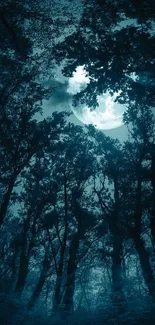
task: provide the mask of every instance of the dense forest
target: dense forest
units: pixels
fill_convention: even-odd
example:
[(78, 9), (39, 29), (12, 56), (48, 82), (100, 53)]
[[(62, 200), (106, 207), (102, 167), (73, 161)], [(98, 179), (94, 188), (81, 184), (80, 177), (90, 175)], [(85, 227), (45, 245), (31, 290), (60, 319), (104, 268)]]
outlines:
[[(153, 0), (85, 0), (77, 1), (61, 0), (3, 0), (0, 4), (0, 205), (0, 325), (43, 325), (140, 324), (155, 324), (155, 119), (154, 115), (155, 93), (155, 4)], [(78, 66), (84, 66), (90, 81), (88, 85), (73, 97), (74, 108), (84, 103), (96, 110), (97, 96), (109, 90), (111, 94), (120, 91), (118, 101), (127, 107), (123, 119), (127, 129), (127, 139), (122, 141), (105, 135), (104, 131), (99, 131), (92, 125), (80, 126), (70, 121), (70, 112), (66, 110), (57, 111), (52, 106), (50, 116), (44, 118), (43, 103), (51, 98), (57, 84), (54, 81), (54, 72), (59, 68), (66, 78), (70, 78)], [(136, 73), (136, 80), (130, 77)]]

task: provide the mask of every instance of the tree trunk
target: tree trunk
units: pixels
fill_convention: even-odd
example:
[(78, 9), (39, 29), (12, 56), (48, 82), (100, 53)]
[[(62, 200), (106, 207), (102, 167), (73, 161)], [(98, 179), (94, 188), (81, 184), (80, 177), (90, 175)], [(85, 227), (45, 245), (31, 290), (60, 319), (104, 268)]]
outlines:
[(13, 286), (16, 280), (17, 269), (16, 266), (17, 258), (19, 246), (16, 244), (14, 246), (14, 251), (12, 259), (12, 264), (11, 262), (12, 266), (11, 264), (12, 271), (12, 275), (11, 280)]
[(22, 249), (20, 257), (20, 261), (18, 277), (15, 289), (15, 292), (19, 294), (20, 295), (21, 295), (24, 289), (25, 285), (28, 272), (28, 268), (29, 260), (28, 256), (25, 253), (25, 249)]
[(57, 276), (56, 280), (54, 296), (53, 303), (53, 311), (55, 312), (59, 306), (61, 302), (62, 298), (61, 294), (62, 280), (63, 273), (64, 259), (65, 251), (66, 247), (67, 235), (68, 226), (66, 222), (65, 227), (63, 242), (61, 244), (60, 258), (58, 267), (57, 272)]
[(22, 242), (20, 255), (19, 268), (17, 281), (15, 289), (15, 292), (19, 294), (19, 296), (23, 292), (25, 285), (28, 272), (29, 259), (30, 249), (30, 242), (29, 244), (29, 248), (26, 246), (28, 246), (27, 239), (27, 233), (29, 229), (30, 225), (30, 223), (31, 211), (29, 211), (27, 219), (24, 222), (24, 229), (23, 238)]
[(148, 289), (150, 295), (155, 301), (155, 280), (151, 267), (149, 257), (149, 255), (145, 247), (143, 239), (139, 236), (141, 235), (136, 232), (133, 238), (135, 246), (136, 249), (138, 254), (141, 266), (144, 279), (146, 285)]
[[(41, 213), (42, 209), (42, 206), (38, 206), (38, 208), (34, 216), (33, 213), (34, 213), (33, 208), (30, 208), (26, 219), (24, 222), (24, 228), (23, 239), (22, 244), (20, 257), (19, 268), (18, 277), (16, 285), (15, 290), (18, 294), (22, 294), (23, 291), (25, 286), (26, 280), (28, 274), (29, 258), (30, 260), (31, 251), (33, 247), (33, 243), (35, 235), (35, 228), (37, 217), (39, 212)], [(27, 238), (27, 234), (30, 229), (31, 231), (31, 238)], [(33, 217), (32, 225), (30, 224), (31, 222), (31, 218)]]
[(118, 223), (117, 216), (115, 216), (111, 219), (113, 219), (113, 223), (111, 228), (113, 249), (112, 258), (112, 302), (114, 307), (117, 312), (117, 313), (121, 313), (125, 311), (125, 298), (123, 290), (124, 286), (123, 282), (122, 269), (122, 237), (120, 231), (120, 229)]
[(122, 247), (122, 241), (120, 240), (120, 236), (118, 227), (116, 227), (115, 230), (113, 228), (112, 238), (113, 236), (113, 245), (112, 262), (112, 275), (113, 287), (114, 291), (118, 292), (119, 290), (121, 293), (122, 289), (122, 267), (121, 263)]
[(152, 213), (150, 225), (151, 232), (153, 245), (154, 245), (154, 250), (155, 248), (155, 156), (152, 156), (151, 174), (151, 181), (153, 192), (153, 200)]
[(50, 267), (50, 260), (48, 259), (48, 255), (46, 252), (44, 258), (43, 262), (43, 266), (38, 282), (34, 291), (32, 295), (28, 304), (28, 309), (32, 309), (36, 303), (40, 295), (45, 282), (48, 271)]
[(155, 279), (152, 271), (150, 262), (149, 258), (149, 254), (146, 249), (145, 246), (143, 239), (141, 237), (141, 226), (142, 212), (141, 193), (141, 180), (139, 177), (138, 181), (137, 192), (136, 211), (135, 216), (134, 214), (135, 222), (135, 226), (131, 233), (139, 258), (145, 283), (148, 289), (149, 293), (153, 300), (155, 300)]
[(122, 235), (120, 231), (120, 222), (119, 218), (120, 210), (120, 201), (119, 194), (118, 181), (117, 176), (114, 176), (114, 192), (115, 206), (111, 220), (110, 226), (112, 237), (113, 252), (112, 257), (112, 302), (118, 313), (124, 312), (125, 310), (125, 299), (123, 291), (124, 284), (123, 286), (122, 265)]
[(79, 235), (77, 232), (73, 237), (73, 238), (70, 245), (69, 252), (69, 257), (67, 267), (67, 275), (66, 286), (63, 301), (64, 311), (68, 313), (70, 313), (73, 309), (73, 301), (75, 286), (75, 279), (77, 267), (77, 256), (79, 245)]
[(152, 243), (155, 250), (155, 203), (152, 210), (152, 212), (150, 224), (150, 229), (151, 231)]
[(4, 221), (5, 217), (7, 213), (8, 205), (9, 207), (10, 197), (15, 183), (16, 177), (17, 176), (13, 176), (10, 181), (7, 191), (5, 194), (3, 201), (1, 204), (0, 209), (0, 227), (1, 227)]

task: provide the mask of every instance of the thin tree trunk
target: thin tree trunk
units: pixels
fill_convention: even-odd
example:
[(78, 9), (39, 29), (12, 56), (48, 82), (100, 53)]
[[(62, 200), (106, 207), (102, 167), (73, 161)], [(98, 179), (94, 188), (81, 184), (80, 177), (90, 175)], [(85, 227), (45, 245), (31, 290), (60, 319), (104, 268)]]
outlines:
[(70, 245), (69, 252), (69, 257), (67, 267), (67, 275), (66, 286), (63, 301), (64, 311), (68, 313), (70, 313), (73, 309), (73, 301), (75, 286), (75, 279), (77, 267), (77, 255), (79, 247), (79, 235), (77, 232), (73, 237), (73, 238)]
[(50, 262), (48, 258), (48, 254), (46, 252), (44, 258), (43, 263), (43, 267), (37, 284), (28, 304), (28, 309), (32, 309), (36, 303), (41, 293), (43, 287), (46, 280), (46, 278), (48, 271), (50, 267)]
[(16, 176), (12, 176), (12, 177), (9, 184), (7, 191), (5, 194), (3, 201), (1, 204), (0, 209), (0, 227), (1, 227), (4, 221), (5, 217), (7, 213), (7, 210), (9, 205), (10, 199), (14, 185), (15, 184)]
[[(29, 209), (27, 218), (24, 222), (24, 228), (23, 241), (21, 249), (20, 259), (19, 268), (18, 277), (16, 285), (15, 290), (18, 294), (22, 294), (23, 291), (25, 286), (26, 280), (28, 274), (29, 258), (30, 260), (31, 251), (33, 247), (33, 245), (35, 234), (35, 227), (38, 214), (39, 213), (41, 213), (43, 207), (39, 205), (37, 211), (35, 211), (35, 215), (33, 215), (34, 211), (33, 208), (31, 208)], [(27, 238), (27, 234), (30, 229), (31, 231), (31, 238), (29, 239)], [(33, 216), (33, 221), (32, 225), (30, 225), (31, 219)]]
[(135, 233), (135, 235), (133, 238), (135, 246), (136, 249), (139, 257), (140, 263), (142, 270), (143, 275), (145, 283), (148, 289), (150, 295), (155, 301), (155, 280), (152, 269), (151, 268), (149, 257), (149, 255), (145, 247), (143, 239), (139, 236), (141, 235), (137, 233)]
[(20, 295), (21, 295), (24, 289), (25, 285), (28, 272), (28, 267), (29, 261), (28, 257), (25, 253), (25, 251), (26, 250), (22, 249), (20, 257), (20, 261), (18, 277), (15, 289), (15, 292), (19, 294)]
[(24, 228), (23, 239), (21, 249), (19, 265), (19, 268), (17, 281), (15, 289), (15, 292), (21, 295), (24, 289), (28, 272), (29, 258), (30, 251), (31, 250), (27, 249), (28, 242), (27, 244), (27, 232), (29, 229), (30, 223), (31, 211), (30, 211), (27, 218), (24, 222)]
[(124, 286), (123, 282), (122, 269), (122, 236), (120, 230), (120, 222), (119, 218), (120, 210), (120, 200), (119, 195), (118, 180), (118, 176), (114, 176), (114, 192), (115, 206), (111, 221), (110, 227), (112, 236), (113, 251), (112, 258), (112, 302), (118, 313), (124, 312), (125, 310), (125, 299), (123, 291)]
[(154, 250), (155, 248), (155, 156), (152, 157), (151, 173), (151, 182), (153, 190), (153, 200), (152, 213), (150, 225), (151, 232), (153, 244), (154, 246)]
[(12, 263), (12, 280), (11, 278), (12, 285), (14, 285), (16, 278), (17, 271), (16, 268), (16, 264), (18, 252), (19, 246), (15, 244), (14, 247), (14, 251), (12, 261), (11, 265)]
[(114, 306), (115, 306), (119, 313), (124, 311), (125, 305), (125, 299), (123, 291), (124, 284), (123, 286), (122, 267), (122, 242), (121, 238), (120, 231), (116, 225), (115, 231), (113, 228), (113, 245), (112, 264), (112, 301)]
[(54, 296), (53, 303), (53, 311), (55, 312), (59, 306), (61, 302), (62, 298), (61, 294), (62, 280), (63, 273), (64, 259), (66, 247), (67, 237), (68, 225), (66, 221), (65, 225), (65, 229), (64, 233), (63, 242), (61, 244), (60, 258), (58, 267), (57, 272), (57, 276), (56, 280)]

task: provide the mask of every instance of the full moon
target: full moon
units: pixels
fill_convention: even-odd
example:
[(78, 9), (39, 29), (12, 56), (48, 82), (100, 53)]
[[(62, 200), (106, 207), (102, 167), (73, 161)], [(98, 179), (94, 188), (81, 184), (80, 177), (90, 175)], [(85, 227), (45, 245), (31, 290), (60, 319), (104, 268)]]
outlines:
[[(125, 110), (125, 106), (120, 104), (115, 101), (120, 92), (116, 93), (112, 96), (107, 92), (99, 96), (97, 96), (98, 106), (95, 110), (91, 110), (91, 108), (85, 106), (74, 108), (72, 105), (72, 110), (74, 114), (82, 123), (86, 124), (90, 124), (94, 125), (97, 129), (101, 129), (105, 130), (112, 129), (119, 127), (123, 125), (123, 114)], [(79, 92), (86, 87), (89, 82), (89, 77), (87, 76), (83, 66), (79, 66), (73, 74), (73, 76), (69, 79), (69, 83), (68, 87), (67, 92), (73, 95), (77, 94)]]

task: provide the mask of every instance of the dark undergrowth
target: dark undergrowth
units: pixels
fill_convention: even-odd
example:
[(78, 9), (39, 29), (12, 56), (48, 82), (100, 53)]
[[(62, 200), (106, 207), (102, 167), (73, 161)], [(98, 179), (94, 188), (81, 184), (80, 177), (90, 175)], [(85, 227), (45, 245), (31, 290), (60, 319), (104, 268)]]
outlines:
[(142, 302), (138, 301), (134, 306), (130, 305), (127, 310), (119, 314), (110, 306), (105, 308), (97, 308), (93, 312), (82, 309), (74, 312), (69, 316), (65, 317), (59, 314), (51, 316), (47, 316), (47, 313), (41, 303), (32, 311), (28, 311), (27, 307), (23, 300), (21, 300), (13, 295), (1, 294), (0, 297), (0, 324), (3, 325), (95, 325), (108, 325), (112, 324), (116, 325), (118, 324), (123, 325), (127, 324), (136, 325), (155, 325), (155, 305)]

